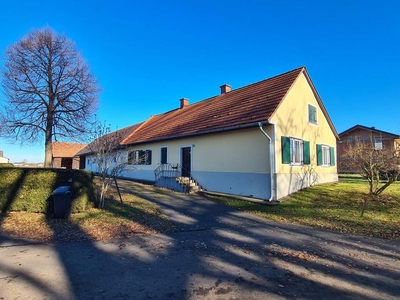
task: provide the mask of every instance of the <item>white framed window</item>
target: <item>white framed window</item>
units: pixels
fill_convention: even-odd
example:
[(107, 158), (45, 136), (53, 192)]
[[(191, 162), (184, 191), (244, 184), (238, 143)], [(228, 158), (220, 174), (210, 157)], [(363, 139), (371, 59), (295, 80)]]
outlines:
[(310, 164), (310, 142), (297, 138), (287, 137), (283, 136), (281, 137), (282, 153), (282, 164), (300, 165), (299, 166), (304, 164), (306, 165)]
[(330, 166), (331, 164), (331, 151), (329, 146), (323, 145), (322, 146), (322, 166)]
[(377, 150), (383, 150), (383, 143), (382, 139), (375, 139), (374, 142), (374, 149)]
[(128, 165), (151, 165), (152, 161), (152, 151), (150, 150), (133, 150), (128, 153)]
[(335, 166), (335, 148), (327, 145), (321, 144), (317, 144), (317, 166), (321, 166), (326, 167), (331, 166)]
[(303, 162), (303, 141), (298, 139), (295, 139), (291, 138), (290, 141), (290, 156), (291, 160), (290, 163), (295, 165), (302, 164)]

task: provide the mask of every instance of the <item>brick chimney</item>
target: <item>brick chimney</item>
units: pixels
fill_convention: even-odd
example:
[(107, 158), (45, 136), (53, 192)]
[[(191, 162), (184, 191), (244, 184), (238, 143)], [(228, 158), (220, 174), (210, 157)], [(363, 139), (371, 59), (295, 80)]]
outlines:
[(185, 98), (181, 98), (180, 101), (180, 109), (181, 109), (189, 105), (189, 99)]
[(227, 84), (222, 85), (220, 86), (221, 94), (223, 94), (227, 93), (231, 91), (231, 86)]

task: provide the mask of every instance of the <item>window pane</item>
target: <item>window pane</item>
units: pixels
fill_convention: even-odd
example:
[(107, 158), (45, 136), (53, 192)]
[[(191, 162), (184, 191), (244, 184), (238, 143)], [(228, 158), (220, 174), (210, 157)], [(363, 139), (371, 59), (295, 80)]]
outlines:
[(151, 165), (152, 161), (152, 151), (150, 150), (146, 150), (145, 153), (145, 164), (147, 165)]
[(300, 164), (303, 162), (303, 142), (300, 140), (296, 140), (292, 139), (290, 140), (291, 150), (291, 163)]
[(322, 156), (323, 160), (322, 165), (329, 166), (330, 164), (330, 156), (331, 158), (330, 149), (328, 146), (322, 146), (322, 150), (323, 158)]
[(295, 144), (296, 145), (295, 148), (295, 162), (297, 163), (301, 162), (300, 152), (299, 141), (296, 141)]
[(129, 165), (133, 164), (134, 155), (134, 151), (130, 151), (129, 153), (128, 151), (128, 163)]
[(383, 145), (382, 140), (378, 139), (375, 139), (374, 144), (375, 151), (376, 150), (381, 150), (383, 149)]

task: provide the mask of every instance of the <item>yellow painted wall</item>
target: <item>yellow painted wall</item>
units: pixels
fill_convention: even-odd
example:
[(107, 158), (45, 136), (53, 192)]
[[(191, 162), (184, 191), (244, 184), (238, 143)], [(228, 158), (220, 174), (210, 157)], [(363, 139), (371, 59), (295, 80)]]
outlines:
[[(268, 141), (262, 134), (259, 128), (252, 128), (243, 130), (217, 134), (208, 137), (206, 136), (194, 144), (197, 145), (193, 148), (194, 158), (194, 167), (196, 171), (238, 172), (261, 173), (267, 173), (269, 169), (268, 160)], [(202, 159), (196, 161), (196, 156)]]
[[(316, 165), (316, 144), (325, 144), (336, 149), (336, 138), (329, 125), (304, 75), (302, 73), (288, 93), (285, 99), (272, 118), (272, 122), (276, 124), (276, 135), (277, 167), (277, 173), (290, 173), (293, 167), (287, 164), (282, 164), (281, 151), (281, 136), (285, 136), (302, 139), (310, 142), (310, 153), (311, 163)], [(308, 122), (308, 103), (317, 108), (317, 125)], [(327, 173), (336, 172), (336, 166), (330, 167), (317, 167), (319, 173)]]
[[(304, 187), (300, 181), (304, 178), (304, 173), (306, 169), (312, 167), (317, 177), (317, 183), (333, 181), (337, 178), (337, 166), (321, 166), (317, 166), (316, 148), (316, 144), (323, 144), (335, 148), (336, 153), (336, 138), (323, 113), (305, 76), (302, 73), (298, 78), (273, 116), (272, 121), (276, 126), (276, 137), (275, 142), (276, 148), (276, 170), (278, 175), (277, 182), (278, 198)], [(301, 139), (310, 142), (310, 153), (311, 165), (299, 166), (287, 164), (282, 164), (282, 157), (281, 136), (291, 137)], [(317, 108), (317, 125), (308, 122), (308, 103)], [(335, 152), (335, 161), (337, 157)]]
[[(252, 128), (234, 131), (173, 140), (129, 147), (129, 150), (143, 150), (148, 149), (152, 150), (152, 165), (141, 165), (133, 167), (142, 170), (154, 170), (160, 162), (160, 157), (161, 147), (167, 147), (167, 157), (168, 163), (181, 163), (180, 152), (181, 147), (192, 146), (192, 170), (198, 171), (219, 172), (235, 172), (258, 173), (269, 173), (269, 160), (268, 156), (269, 150), (268, 142), (267, 138), (263, 135), (258, 127)], [(264, 130), (268, 132), (268, 127), (264, 125)]]

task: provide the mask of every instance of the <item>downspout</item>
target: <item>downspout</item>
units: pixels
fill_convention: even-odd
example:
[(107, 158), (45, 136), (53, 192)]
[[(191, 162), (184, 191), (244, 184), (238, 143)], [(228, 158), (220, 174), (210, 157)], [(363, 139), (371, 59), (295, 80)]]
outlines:
[(272, 161), (272, 144), (271, 137), (264, 131), (262, 126), (263, 126), (262, 122), (258, 122), (258, 123), (260, 130), (265, 136), (268, 140), (269, 150), (269, 158), (270, 176), (270, 198), (266, 200), (268, 201), (272, 201), (273, 197), (273, 182), (272, 175), (273, 177), (272, 170), (273, 172)]

